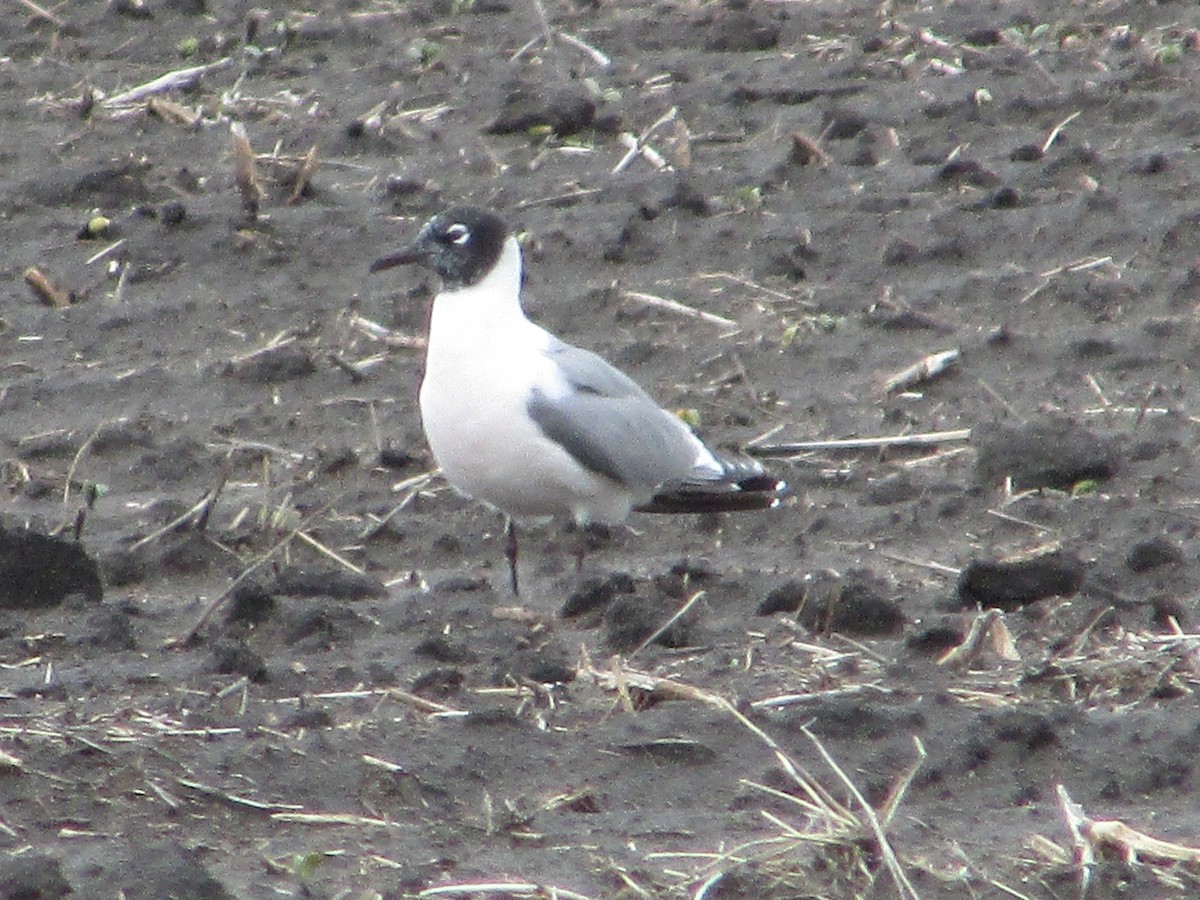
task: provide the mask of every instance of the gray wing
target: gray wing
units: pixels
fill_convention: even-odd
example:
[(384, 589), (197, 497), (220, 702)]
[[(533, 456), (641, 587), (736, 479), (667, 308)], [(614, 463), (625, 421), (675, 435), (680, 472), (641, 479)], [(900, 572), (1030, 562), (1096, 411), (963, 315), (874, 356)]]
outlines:
[(719, 477), (719, 472), (695, 468), (701, 445), (681, 421), (658, 406), (637, 383), (593, 353), (556, 341), (547, 352), (571, 388), (565, 397), (552, 397), (536, 389), (529, 397), (526, 410), (542, 432), (590, 470), (635, 490), (652, 490), (664, 484), (681, 482), (694, 478)]

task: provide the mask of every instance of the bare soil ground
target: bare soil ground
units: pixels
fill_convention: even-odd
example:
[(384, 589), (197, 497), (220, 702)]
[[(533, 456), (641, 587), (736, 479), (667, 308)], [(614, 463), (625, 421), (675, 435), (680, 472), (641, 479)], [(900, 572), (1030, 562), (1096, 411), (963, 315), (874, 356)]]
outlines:
[[(1132, 862), (1067, 830), (1070, 807), (1187, 846), (1200, 845), (1196, 608), (1200, 524), (1195, 360), (1200, 341), (1200, 54), (1194, 2), (720, 3), (465, 0), (264, 2), (169, 0), (61, 3), (43, 15), (15, 0), (0, 15), (0, 276), (0, 512), (0, 894), (6, 897), (758, 897), (1074, 897), (1087, 872), (1089, 896), (1186, 897), (1200, 894), (1194, 855), (1153, 846)], [(579, 574), (561, 525), (530, 529), (523, 550), (524, 597), (508, 595), (498, 519), (431, 478), (415, 402), (430, 284), (420, 273), (368, 277), (367, 264), (409, 239), (430, 213), (462, 201), (498, 208), (525, 236), (530, 313), (569, 340), (602, 352), (725, 446), (964, 431), (920, 446), (770, 450), (794, 493), (776, 512), (720, 519), (641, 518), (599, 542)], [(230, 122), (245, 125), (262, 197), (237, 189)], [(945, 350), (960, 352), (947, 371), (887, 389), (889, 376)], [(161, 75), (199, 65), (182, 84), (126, 95)], [(983, 640), (944, 657), (985, 620)], [(666, 309), (646, 297), (675, 300), (706, 316)]]

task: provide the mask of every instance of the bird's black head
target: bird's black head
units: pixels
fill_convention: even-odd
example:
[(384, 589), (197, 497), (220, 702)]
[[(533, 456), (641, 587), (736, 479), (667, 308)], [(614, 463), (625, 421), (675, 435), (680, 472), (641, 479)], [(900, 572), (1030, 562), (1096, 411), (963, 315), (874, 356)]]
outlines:
[(372, 272), (403, 264), (418, 263), (436, 272), (448, 288), (459, 288), (476, 284), (495, 266), (500, 257), (508, 231), (503, 221), (495, 213), (472, 207), (461, 206), (451, 208), (433, 217), (421, 229), (414, 244), (396, 254), (376, 261), (371, 267)]

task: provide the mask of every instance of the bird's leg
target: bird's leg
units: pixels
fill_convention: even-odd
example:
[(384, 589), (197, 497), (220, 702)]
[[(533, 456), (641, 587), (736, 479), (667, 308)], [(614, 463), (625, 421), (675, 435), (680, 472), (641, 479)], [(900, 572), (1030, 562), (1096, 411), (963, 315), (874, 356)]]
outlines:
[(612, 537), (612, 532), (609, 527), (601, 523), (592, 522), (585, 524), (577, 524), (573, 526), (575, 532), (574, 553), (577, 576), (582, 572), (585, 558), (590, 551), (603, 546), (610, 542)]
[(589, 548), (588, 543), (588, 536), (585, 530), (585, 526), (579, 526), (575, 536), (575, 542), (574, 552), (576, 577), (582, 573), (584, 560)]
[(510, 584), (514, 596), (520, 597), (518, 575), (518, 540), (517, 531), (514, 520), (510, 517), (506, 517), (506, 557), (509, 565), (510, 575)]

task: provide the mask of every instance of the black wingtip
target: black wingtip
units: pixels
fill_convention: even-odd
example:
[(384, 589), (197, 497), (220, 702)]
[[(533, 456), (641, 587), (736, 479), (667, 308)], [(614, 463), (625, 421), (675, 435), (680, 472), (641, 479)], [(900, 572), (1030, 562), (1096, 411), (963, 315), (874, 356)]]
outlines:
[(655, 495), (646, 503), (635, 508), (637, 512), (657, 514), (697, 514), (727, 512), (752, 512), (777, 508), (788, 493), (787, 483), (761, 471), (738, 482), (725, 482), (717, 484), (690, 484), (666, 490)]
[(758, 475), (736, 482), (737, 489), (744, 492), (762, 493), (784, 495), (788, 492), (788, 486), (786, 481), (777, 479), (771, 474), (764, 472)]

